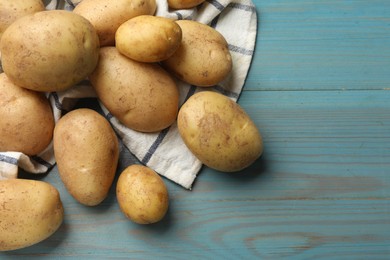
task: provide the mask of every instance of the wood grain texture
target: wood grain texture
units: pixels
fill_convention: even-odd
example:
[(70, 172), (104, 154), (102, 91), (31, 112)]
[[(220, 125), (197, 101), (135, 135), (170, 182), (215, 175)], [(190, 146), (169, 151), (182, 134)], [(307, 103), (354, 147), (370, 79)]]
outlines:
[[(165, 179), (169, 191), (171, 204), (168, 214), (161, 223), (150, 226), (142, 226), (129, 222), (120, 211), (112, 188), (109, 196), (99, 207), (91, 208), (80, 205), (66, 192), (55, 169), (42, 179), (52, 183), (60, 190), (65, 209), (65, 221), (57, 233), (40, 244), (21, 250), (0, 253), (0, 259), (27, 256), (60, 258), (65, 257), (103, 259), (120, 257), (130, 259), (390, 259), (390, 26), (390, 1), (331, 1), (285, 0), (271, 1), (255, 0), (259, 15), (259, 33), (252, 67), (239, 103), (249, 114), (264, 135), (264, 155), (254, 164), (240, 174), (223, 174), (204, 167), (196, 181), (192, 191), (187, 191)], [(121, 162), (119, 171), (135, 160), (124, 150), (130, 160)]]
[(258, 0), (253, 2), (257, 5), (259, 21), (256, 56), (253, 62), (252, 72), (247, 81), (246, 89), (261, 90), (331, 90), (348, 89), (352, 90), (361, 89), (389, 89), (390, 59), (390, 2), (381, 0), (351, 0), (345, 1), (333, 0), (313, 1), (303, 0), (291, 1), (287, 0), (271, 1), (262, 1)]

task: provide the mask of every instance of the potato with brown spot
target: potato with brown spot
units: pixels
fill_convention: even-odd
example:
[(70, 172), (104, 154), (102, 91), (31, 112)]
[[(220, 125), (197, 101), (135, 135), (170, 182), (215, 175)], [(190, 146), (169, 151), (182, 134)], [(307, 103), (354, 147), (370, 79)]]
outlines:
[(171, 125), (176, 119), (178, 111), (179, 99), (179, 92), (175, 82), (169, 73), (156, 63), (145, 63), (135, 61), (119, 53), (115, 47), (103, 47), (100, 51), (100, 56), (98, 65), (89, 78), (96, 92), (98, 97), (108, 110), (123, 124), (129, 128), (142, 132), (157, 132)]
[(0, 42), (2, 65), (3, 70), (13, 83), (21, 87), (43, 92), (60, 91), (67, 89), (84, 79), (93, 71), (98, 61), (99, 41), (96, 31), (90, 22), (81, 16), (71, 12), (63, 10), (52, 10), (48, 11), (44, 11), (22, 17), (10, 25), (4, 32)]
[(122, 24), (118, 29), (116, 33), (116, 47), (120, 53), (134, 60), (142, 62), (158, 62), (169, 58), (177, 49), (180, 45), (182, 37), (181, 27), (173, 20), (163, 17), (158, 17), (150, 15), (142, 15), (133, 18)]
[(216, 85), (227, 77), (231, 71), (233, 66), (232, 59), (226, 40), (223, 35), (213, 28), (209, 26), (196, 21), (188, 20), (180, 20), (176, 22), (181, 27), (182, 33), (182, 43), (175, 53), (167, 59), (162, 62), (163, 66), (177, 77), (182, 80), (190, 84), (202, 87), (208, 87)]
[(119, 157), (119, 149), (117, 137), (109, 122), (101, 115), (97, 112), (93, 110), (85, 108), (80, 108), (72, 111), (64, 115), (58, 122), (54, 131), (54, 153), (60, 177), (69, 193), (80, 203), (89, 206), (94, 206), (100, 204), (107, 196), (114, 179)]
[(91, 22), (96, 29), (99, 36), (100, 44), (102, 46), (115, 46), (115, 34), (119, 26), (131, 18), (141, 15), (152, 15), (155, 13), (157, 5), (155, 0), (83, 0), (74, 8), (73, 12), (83, 16)]
[(225, 172), (234, 172), (239, 171), (247, 167), (260, 157), (263, 151), (263, 144), (261, 135), (256, 126), (245, 111), (236, 103), (224, 95), (210, 91), (203, 91), (195, 94), (188, 99), (180, 109), (178, 117), (178, 130), (184, 142), (194, 155), (203, 163), (211, 168)]
[(45, 7), (42, 0), (0, 0), (0, 40), (3, 33), (13, 22), (22, 17), (31, 14), (41, 11), (45, 11)]
[(21, 179), (0, 180), (0, 251), (6, 251), (24, 248), (40, 242), (48, 238), (59, 228), (63, 221), (64, 215), (64, 211), (59, 192), (55, 187), (48, 183), (41, 181)]
[(168, 191), (161, 177), (154, 171), (148, 167), (141, 165), (131, 165), (122, 172), (117, 183), (116, 194), (120, 208), (127, 218), (138, 224), (151, 224), (160, 221), (165, 216), (169, 206), (169, 198)]
[(49, 101), (44, 94), (19, 87), (12, 83), (4, 73), (0, 73), (0, 152), (14, 151), (23, 153), (30, 156), (39, 154), (49, 145), (52, 139), (54, 127), (54, 119), (51, 107)]

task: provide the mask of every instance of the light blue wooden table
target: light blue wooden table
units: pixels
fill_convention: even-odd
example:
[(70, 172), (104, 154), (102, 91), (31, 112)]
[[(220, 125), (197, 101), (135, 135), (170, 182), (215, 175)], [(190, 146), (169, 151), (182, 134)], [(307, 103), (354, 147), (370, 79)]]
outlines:
[[(259, 30), (255, 54), (250, 72), (239, 102), (253, 119), (263, 134), (265, 149), (264, 156), (243, 173), (235, 175), (222, 174), (206, 168), (201, 171), (192, 191), (187, 191), (165, 179), (171, 198), (170, 209), (166, 218), (157, 225), (142, 226), (129, 222), (120, 212), (114, 194), (114, 186), (108, 198), (97, 208), (87, 208), (75, 202), (64, 189), (55, 169), (44, 179), (53, 183), (60, 191), (66, 210), (65, 220), (62, 226), (50, 239), (29, 248), (0, 254), (0, 258), (18, 256), (96, 258), (121, 257), (131, 259), (320, 259), (390, 259), (390, 0), (327, 0), (319, 1), (297, 0), (255, 0), (259, 18)], [(121, 162), (121, 168), (130, 162)]]

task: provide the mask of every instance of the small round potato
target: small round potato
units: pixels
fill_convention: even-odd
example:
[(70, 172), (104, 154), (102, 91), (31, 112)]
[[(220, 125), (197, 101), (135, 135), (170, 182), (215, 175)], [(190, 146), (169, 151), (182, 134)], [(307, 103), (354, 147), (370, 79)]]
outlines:
[(0, 151), (14, 151), (21, 152), (27, 155), (36, 155), (43, 151), (50, 143), (52, 139), (54, 126), (54, 119), (51, 107), (47, 98), (41, 93), (19, 87), (13, 84), (3, 72), (0, 75)]
[(74, 8), (73, 12), (81, 15), (90, 21), (96, 29), (99, 36), (101, 46), (115, 46), (115, 34), (118, 28), (121, 24), (134, 17), (141, 15), (153, 15), (157, 9), (156, 0), (83, 0)]
[(54, 152), (60, 177), (69, 193), (80, 203), (89, 206), (95, 206), (102, 202), (106, 197), (113, 182), (115, 176), (119, 155), (119, 150), (117, 137), (110, 124), (104, 117), (97, 112), (93, 110), (85, 108), (81, 108), (72, 111), (66, 114), (58, 121), (54, 131)]
[(90, 22), (81, 16), (71, 12), (63, 10), (51, 10), (49, 11), (44, 11), (22, 17), (10, 25), (3, 34), (0, 44), (0, 48), (2, 56), (2, 66), (4, 71), (7, 75), (16, 85), (33, 90), (47, 92), (64, 90), (71, 87), (75, 84), (84, 79), (92, 72), (96, 65), (98, 60), (99, 42), (96, 32)]
[(168, 0), (168, 6), (173, 9), (186, 9), (195, 7), (199, 5), (204, 2), (206, 1), (204, 0)]
[(46, 239), (54, 233), (62, 224), (64, 215), (64, 211), (59, 192), (55, 187), (48, 183), (41, 181), (21, 179), (0, 180), (0, 251), (6, 251), (19, 249), (27, 247), (42, 241)]
[(161, 177), (154, 171), (148, 167), (140, 165), (132, 165), (128, 167), (121, 173), (117, 183), (116, 194), (120, 208), (127, 218), (138, 224), (151, 224), (160, 221), (166, 214), (169, 204), (169, 198), (167, 189)]
[(99, 99), (110, 112), (114, 116), (123, 124), (129, 128), (142, 132), (157, 132), (171, 125), (176, 119), (178, 111), (179, 97), (179, 92), (175, 82), (168, 72), (156, 63), (148, 63), (138, 62), (121, 55), (115, 47), (102, 47), (100, 51), (100, 56), (98, 65), (95, 71), (89, 77)]
[(203, 91), (195, 94), (188, 99), (180, 109), (178, 117), (178, 130), (188, 148), (198, 159), (211, 168), (225, 172), (232, 172), (239, 171), (249, 166), (262, 154), (263, 148), (263, 144), (261, 136), (256, 126), (243, 109), (236, 103), (224, 95), (210, 91)]
[(177, 49), (181, 43), (182, 35), (180, 26), (173, 20), (167, 18), (148, 15), (141, 15), (133, 18), (122, 24), (118, 29), (116, 33), (116, 47), (120, 53), (134, 60), (142, 62), (158, 62), (166, 59), (172, 55)]
[(182, 42), (179, 48), (173, 55), (163, 62), (163, 66), (180, 79), (190, 84), (202, 87), (214, 86), (227, 77), (232, 68), (232, 58), (228, 48), (228, 45), (223, 35), (211, 27), (196, 21), (188, 20), (180, 20), (175, 22), (182, 28)]
[(0, 39), (5, 29), (10, 25), (19, 18), (23, 17), (23, 16), (46, 10), (42, 0), (0, 0)]

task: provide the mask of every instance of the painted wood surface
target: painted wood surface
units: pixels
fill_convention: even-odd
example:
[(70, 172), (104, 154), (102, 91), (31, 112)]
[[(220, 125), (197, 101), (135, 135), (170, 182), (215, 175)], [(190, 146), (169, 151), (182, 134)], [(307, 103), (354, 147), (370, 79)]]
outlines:
[[(206, 167), (202, 169), (192, 191), (187, 191), (165, 179), (172, 200), (167, 217), (157, 225), (141, 226), (130, 222), (121, 214), (114, 195), (115, 185), (111, 189), (110, 195), (99, 207), (89, 208), (76, 203), (65, 190), (55, 169), (43, 179), (52, 183), (60, 190), (66, 213), (64, 224), (50, 239), (29, 248), (0, 254), (0, 258), (42, 256), (104, 259), (118, 257), (130, 259), (369, 259), (390, 259), (390, 17), (390, 1), (359, 1), (255, 0), (259, 16), (259, 30), (254, 60), (239, 102), (252, 118), (263, 134), (265, 148), (263, 157), (241, 174), (221, 174)], [(121, 161), (120, 170), (133, 162)]]

